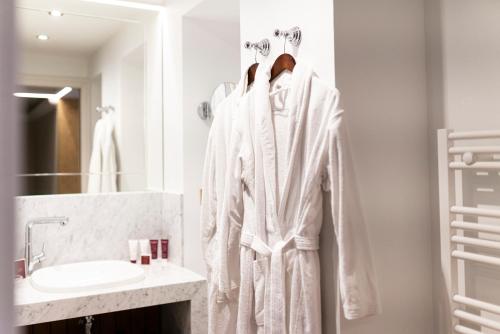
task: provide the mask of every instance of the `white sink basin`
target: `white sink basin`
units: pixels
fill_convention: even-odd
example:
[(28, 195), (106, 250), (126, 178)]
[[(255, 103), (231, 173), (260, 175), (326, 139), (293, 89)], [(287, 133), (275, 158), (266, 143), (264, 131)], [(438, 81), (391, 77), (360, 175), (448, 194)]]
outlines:
[(45, 292), (61, 293), (62, 292), (82, 292), (94, 289), (105, 288), (111, 288), (142, 281), (145, 276), (144, 271), (140, 266), (124, 261), (92, 261), (54, 266), (40, 269), (35, 271), (30, 277), (31, 283), (35, 289)]

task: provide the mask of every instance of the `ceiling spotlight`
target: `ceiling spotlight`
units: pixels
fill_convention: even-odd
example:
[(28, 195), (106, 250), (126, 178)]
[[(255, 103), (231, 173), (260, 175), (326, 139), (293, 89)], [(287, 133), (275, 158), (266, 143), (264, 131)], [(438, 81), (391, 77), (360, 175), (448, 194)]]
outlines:
[(56, 17), (60, 17), (64, 15), (61, 11), (57, 10), (54, 9), (54, 10), (49, 11), (49, 15)]
[(37, 39), (43, 41), (47, 41), (49, 38), (49, 36), (45, 34), (39, 34), (38, 36), (37, 34)]

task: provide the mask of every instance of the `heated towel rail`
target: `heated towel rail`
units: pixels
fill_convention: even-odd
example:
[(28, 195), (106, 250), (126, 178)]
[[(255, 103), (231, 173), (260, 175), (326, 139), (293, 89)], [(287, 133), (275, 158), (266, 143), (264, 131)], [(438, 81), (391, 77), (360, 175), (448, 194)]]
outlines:
[[(500, 139), (500, 131), (454, 132), (446, 129), (438, 130), (439, 193), (440, 213), (441, 260), (444, 278), (448, 294), (451, 313), (451, 327), (453, 333), (470, 334), (482, 334), (484, 330), (491, 329), (500, 331), (500, 322), (493, 319), (482, 316), (482, 310), (500, 316), (500, 306), (469, 297), (466, 290), (466, 265), (468, 261), (500, 267), (500, 257), (481, 254), (469, 250), (470, 246), (479, 247), (485, 249), (500, 250), (500, 242), (480, 237), (482, 232), (500, 235), (500, 225), (483, 224), (479, 222), (467, 221), (463, 217), (481, 217), (500, 218), (500, 210), (464, 206), (463, 179), (464, 170), (491, 171), (500, 171), (500, 161), (489, 159), (482, 161), (476, 158), (488, 154), (494, 155), (500, 153), (500, 146), (480, 145), (483, 139)], [(469, 146), (471, 142), (480, 144), (476, 146)], [(461, 145), (463, 141), (467, 141), (467, 145)]]

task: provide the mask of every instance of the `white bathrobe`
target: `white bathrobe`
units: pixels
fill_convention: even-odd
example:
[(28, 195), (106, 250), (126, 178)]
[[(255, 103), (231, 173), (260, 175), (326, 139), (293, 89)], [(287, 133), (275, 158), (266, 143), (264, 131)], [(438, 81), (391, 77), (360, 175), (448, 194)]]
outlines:
[[(321, 308), (320, 273), (318, 252), (320, 231), (323, 220), (323, 197), (327, 191), (331, 193), (332, 215), (338, 248), (338, 282), (331, 282), (331, 287), (340, 293), (344, 316), (348, 319), (362, 318), (379, 312), (379, 302), (367, 233), (361, 211), (346, 137), (342, 112), (337, 110), (339, 94), (319, 80), (308, 67), (298, 63), (291, 75), (285, 75), (283, 80), (290, 79), (288, 90), (277, 88), (284, 83), (272, 84), (280, 93), (270, 95), (270, 66), (259, 68), (254, 89), (241, 101), (239, 118), (235, 125), (230, 154), (230, 169), (232, 177), (227, 182), (222, 216), (219, 288), (229, 299), (233, 298), (231, 291), (240, 286), (238, 318), (238, 333), (263, 333), (270, 334), (321, 333)], [(253, 219), (247, 219), (249, 210), (255, 211)], [(246, 257), (245, 253), (256, 255)], [(237, 250), (241, 246), (241, 256)]]
[(210, 102), (210, 107), (214, 114), (214, 117), (217, 111), (219, 104), (224, 100), (233, 92), (237, 85), (234, 83), (229, 82), (225, 82), (225, 83), (220, 84), (215, 90), (212, 95)]
[(114, 140), (114, 114), (103, 114), (103, 117), (97, 121), (94, 130), (94, 134), (92, 150), (89, 166), (89, 175), (87, 193), (98, 193), (117, 192), (117, 171), (116, 150)]
[(232, 126), (234, 119), (238, 117), (238, 107), (239, 101), (247, 89), (247, 77), (245, 73), (237, 86), (227, 98), (220, 102), (214, 113), (214, 120), (210, 129), (205, 158), (202, 186), (201, 226), (202, 246), (207, 267), (208, 293), (208, 313), (209, 323), (208, 334), (224, 333), (228, 334), (235, 333), (236, 329), (237, 310), (238, 306), (236, 300), (217, 303), (218, 282), (217, 277), (219, 277), (217, 270), (218, 266), (217, 259), (219, 246), (217, 237), (219, 221), (218, 217), (221, 213), (222, 203), (224, 196), (228, 156), (228, 150), (232, 132)]
[(99, 193), (101, 188), (101, 174), (100, 176), (102, 161), (102, 138), (104, 134), (105, 121), (103, 119), (99, 119), (96, 123), (94, 129), (93, 141), (92, 148), (91, 156), (89, 166), (89, 171), (87, 191), (89, 193)]

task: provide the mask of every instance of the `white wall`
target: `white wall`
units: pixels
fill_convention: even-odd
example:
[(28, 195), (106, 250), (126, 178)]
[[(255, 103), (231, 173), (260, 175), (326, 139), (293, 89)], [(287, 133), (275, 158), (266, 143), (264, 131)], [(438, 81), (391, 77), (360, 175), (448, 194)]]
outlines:
[[(463, 0), (443, 0), (444, 57), (445, 93), (445, 126), (455, 130), (477, 130), (500, 129), (500, 44), (498, 38), (500, 34), (500, 5), (499, 1), (481, 0), (471, 2)], [(468, 296), (496, 304), (500, 304), (500, 270), (495, 267), (469, 263), (466, 272), (466, 292)], [(500, 209), (500, 180), (498, 174), (492, 171), (488, 176), (477, 176), (473, 173), (466, 173), (464, 177), (466, 181), (464, 201), (466, 206), (487, 206), (493, 209)], [(499, 226), (500, 220), (480, 217), (477, 222)], [(494, 189), (492, 193), (477, 192), (478, 187)], [(491, 235), (480, 234), (479, 237), (488, 238), (499, 238)], [(500, 141), (484, 143), (484, 144), (499, 145)], [(482, 314), (498, 321), (498, 317)], [(487, 330), (483, 333), (495, 333)]]
[(432, 288), (430, 228), (428, 146), (425, 63), (424, 16), (424, 2), (412, 0), (385, 0), (376, 2), (368, 0), (335, 0), (335, 37), (337, 85), (341, 92), (341, 102), (349, 116), (353, 154), (363, 206), (369, 229), (382, 300), (383, 312), (381, 316), (360, 321), (344, 322), (345, 334), (391, 334), (395, 333), (416, 334), (432, 333)]
[(55, 54), (29, 51), (30, 50), (24, 50), (21, 54), (20, 63), (18, 72), (27, 75), (50, 76), (65, 77), (86, 78), (89, 70), (89, 66), (87, 57), (71, 56), (67, 56), (59, 54)]
[[(451, 312), (447, 303), (447, 293), (440, 264), (439, 214), (438, 205), (436, 138), (436, 129), (447, 128), (457, 130), (475, 130), (496, 129), (500, 128), (500, 100), (498, 92), (500, 85), (500, 47), (498, 41), (500, 30), (500, 22), (498, 18), (500, 11), (500, 4), (495, 1), (482, 0), (478, 1), (454, 0), (427, 0), (426, 16), (427, 38), (427, 55), (428, 67), (427, 72), (429, 99), (429, 109), (431, 188), (433, 234), (434, 304), (434, 333), (449, 333), (448, 325)], [(500, 276), (498, 271), (472, 266), (468, 272), (468, 295), (491, 302), (500, 303), (500, 298), (496, 292)], [(482, 179), (467, 173), (466, 180), (471, 180), (465, 195), (467, 205), (474, 206), (480, 203), (498, 205), (498, 181), (490, 176)], [(483, 187), (493, 187), (497, 193), (479, 194), (474, 190), (479, 183)]]
[(164, 56), (165, 52), (164, 45), (164, 28), (166, 24), (164, 12), (160, 11), (153, 14), (148, 21), (144, 23), (145, 38), (146, 42), (145, 97), (145, 106), (146, 112), (145, 129), (146, 137), (145, 141), (146, 149), (146, 162), (147, 190), (165, 190), (164, 175), (164, 137), (165, 102), (164, 89)]
[(182, 193), (184, 189), (184, 172), (183, 157), (185, 153), (183, 139), (184, 126), (183, 121), (183, 90), (184, 86), (183, 45), (184, 41), (183, 30), (183, 18), (194, 8), (201, 3), (207, 2), (214, 3), (214, 0), (171, 0), (167, 4), (163, 14), (164, 19), (163, 40), (163, 78), (164, 114), (163, 123), (164, 167), (163, 171), (164, 183), (164, 189), (171, 192)]
[(457, 0), (443, 0), (444, 56), (444, 70), (446, 86), (445, 95), (445, 119), (448, 127), (458, 130), (462, 129), (475, 130), (500, 127), (500, 44), (498, 40), (500, 33), (500, 3), (496, 1), (482, 0), (477, 1)]
[(0, 333), (10, 334), (14, 332), (12, 327), (13, 323), (13, 271), (12, 267), (13, 255), (14, 216), (13, 199), (16, 189), (14, 174), (16, 169), (18, 141), (17, 132), (17, 114), (12, 95), (15, 79), (15, 70), (14, 15), (14, 1), (0, 1), (0, 51), (0, 98), (0, 225), (0, 314)]
[[(184, 157), (183, 161), (184, 187), (184, 241), (189, 250), (186, 254), (185, 265), (189, 268), (198, 272), (204, 273), (206, 267), (202, 259), (200, 240), (200, 192), (205, 151), (210, 126), (210, 122), (201, 120), (197, 113), (197, 106), (204, 101), (210, 101), (211, 95), (218, 84), (228, 81), (238, 82), (240, 75), (240, 48), (238, 26), (234, 29), (230, 23), (205, 19), (190, 18), (188, 14), (183, 20), (183, 141)], [(225, 37), (229, 31), (239, 43), (229, 43)], [(218, 35), (217, 31), (227, 32), (223, 35)]]
[(444, 114), (445, 106), (444, 101), (443, 48), (442, 37), (443, 39), (442, 6), (441, 1), (431, 0), (425, 0), (425, 6), (426, 46), (427, 68), (427, 94), (429, 130), (429, 139), (430, 191), (431, 213), (431, 233), (433, 261), (433, 308), (434, 320), (433, 322), (435, 334), (444, 333), (450, 333), (450, 328), (447, 327), (450, 316), (450, 309), (448, 303), (448, 297), (445, 285), (445, 276), (441, 269), (439, 211), (438, 181), (437, 138), (437, 129), (446, 127)]
[[(205, 267), (200, 249), (199, 220), (200, 200), (199, 194), (205, 149), (210, 124), (198, 118), (196, 109), (198, 104), (209, 99), (217, 84), (230, 80), (238, 80), (240, 75), (239, 38), (239, 30), (237, 25), (217, 19), (226, 15), (220, 13), (220, 4), (226, 0), (183, 0), (169, 2), (164, 12), (164, 55), (163, 60), (164, 90), (164, 117), (163, 121), (164, 147), (164, 189), (170, 192), (182, 193), (184, 197), (183, 219), (184, 223), (185, 266), (200, 273), (205, 273)], [(228, 43), (228, 35), (233, 36), (229, 39), (238, 41)]]
[(146, 188), (146, 160), (139, 158), (146, 152), (145, 139), (145, 126), (141, 126), (145, 121), (145, 113), (141, 112), (145, 107), (145, 73), (144, 56), (145, 50), (144, 45), (141, 45), (123, 58), (121, 62), (121, 111), (123, 116), (121, 122), (122, 130), (124, 134), (121, 139), (122, 149), (120, 156), (122, 170), (134, 174), (129, 176), (120, 177), (120, 190), (125, 191), (131, 190), (132, 191)]
[(184, 154), (183, 143), (183, 50), (182, 17), (183, 13), (167, 9), (164, 14), (165, 20), (165, 25), (163, 30), (164, 38), (163, 74), (164, 78), (164, 106), (163, 129), (164, 138), (163, 140), (164, 150), (163, 154), (164, 166), (163, 174), (165, 190), (172, 192), (179, 193), (183, 193), (183, 156)]
[[(333, 1), (321, 0), (306, 1), (296, 0), (276, 0), (272, 1), (262, 0), (240, 0), (240, 11), (241, 41), (259, 41), (263, 38), (268, 38), (271, 42), (271, 53), (268, 59), (273, 59), (283, 52), (283, 40), (274, 38), (273, 33), (275, 29), (288, 29), (298, 25), (302, 31), (302, 43), (297, 52), (288, 42), (286, 51), (297, 56), (299, 60), (303, 59), (313, 65), (318, 75), (333, 86), (335, 85), (335, 65), (333, 19)], [(241, 55), (242, 68), (246, 68), (254, 62), (254, 52), (244, 50)]]

